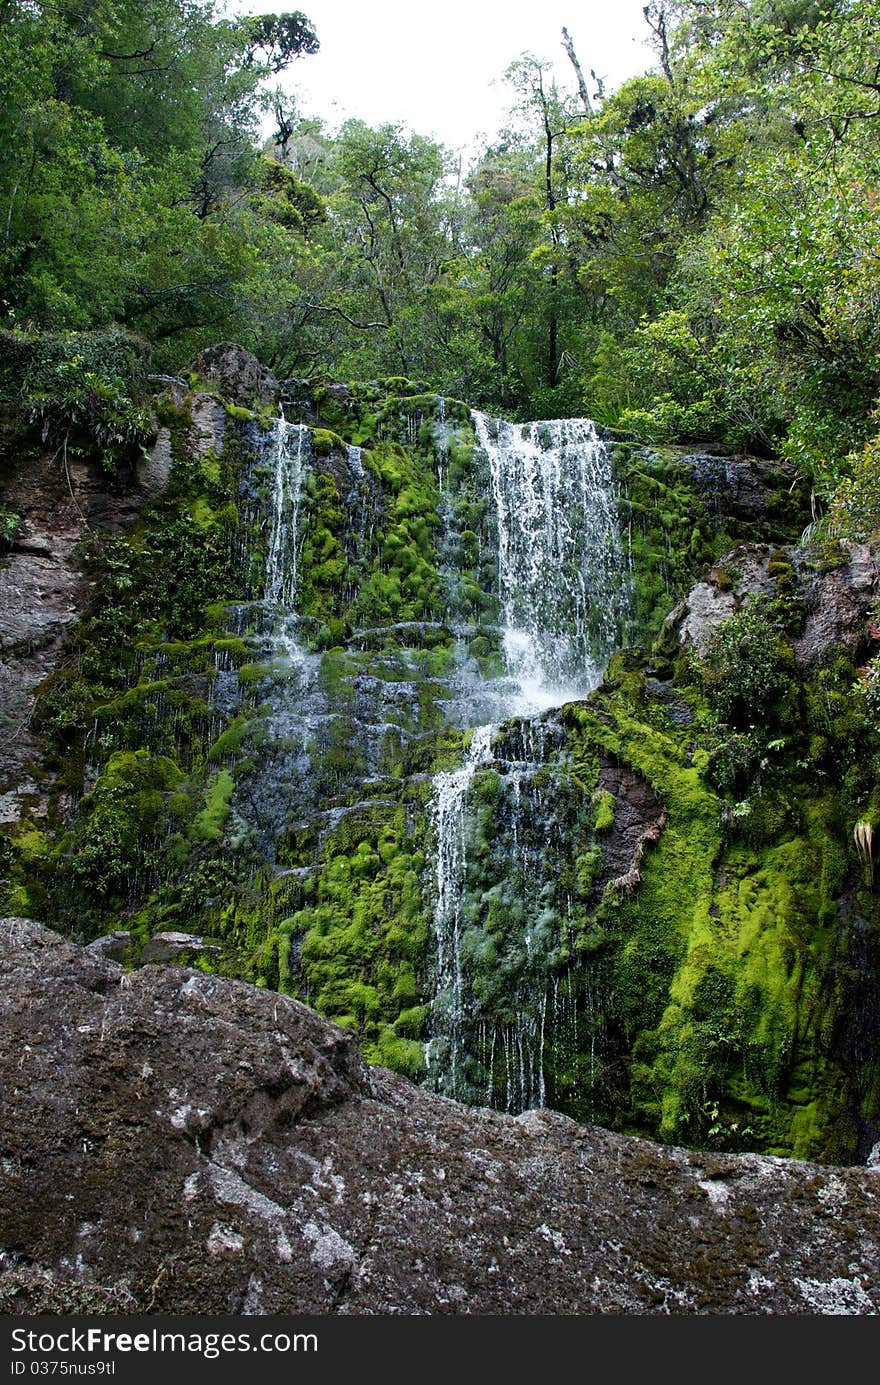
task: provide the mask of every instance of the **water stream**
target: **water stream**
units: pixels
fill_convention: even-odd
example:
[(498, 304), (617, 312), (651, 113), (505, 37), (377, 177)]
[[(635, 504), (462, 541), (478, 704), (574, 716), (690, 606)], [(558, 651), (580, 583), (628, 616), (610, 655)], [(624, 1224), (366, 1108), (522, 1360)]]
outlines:
[(287, 422), (282, 413), (276, 422), (273, 438), (273, 469), (269, 543), (266, 560), (264, 602), (267, 608), (279, 608), (286, 618), (294, 616), (299, 572), (299, 562), (302, 540), (299, 530), (304, 471), (309, 455), (309, 430), (306, 426)]
[[(485, 1100), (514, 1111), (545, 1103), (544, 1049), (549, 1025), (565, 1024), (568, 1042), (577, 1040), (577, 1013), (559, 1006), (559, 982), (547, 969), (553, 942), (553, 915), (541, 863), (528, 860), (521, 823), (529, 817), (540, 838), (543, 804), (531, 781), (545, 763), (542, 726), (551, 711), (594, 690), (617, 640), (627, 603), (628, 577), (610, 456), (591, 421), (580, 419), (513, 424), (474, 412), (472, 422), (488, 464), (496, 529), (501, 639), (505, 676), (499, 680), (492, 709), (499, 721), (520, 718), (516, 749), (492, 747), (496, 724), (474, 726), (465, 763), (434, 777), (430, 810), (435, 865), (433, 927), (436, 956), (426, 1055), (428, 1083), (448, 1096)], [(473, 792), (480, 775), (498, 776), (496, 820), (509, 821), (507, 895), (503, 900), (470, 900), (468, 889), (468, 845), (475, 832)], [(509, 976), (504, 1014), (474, 990), (470, 955), (504, 956)]]
[(437, 953), (434, 995), (431, 1010), (432, 1037), (428, 1041), (426, 1059), (429, 1072), (435, 1075), (437, 1087), (452, 1096), (459, 1090), (458, 1070), (461, 1048), (464, 990), (461, 947), (463, 890), (466, 862), (466, 807), (469, 789), (480, 766), (492, 763), (491, 741), (495, 727), (490, 724), (474, 729), (464, 764), (460, 768), (435, 775), (430, 811), (435, 847), (435, 904), (433, 921)]

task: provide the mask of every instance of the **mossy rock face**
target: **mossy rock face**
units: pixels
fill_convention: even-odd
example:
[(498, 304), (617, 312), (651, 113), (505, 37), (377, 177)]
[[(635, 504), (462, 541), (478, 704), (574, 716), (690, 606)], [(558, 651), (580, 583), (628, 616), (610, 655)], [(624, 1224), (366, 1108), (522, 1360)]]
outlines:
[[(595, 1109), (599, 1119), (654, 1132), (667, 1140), (723, 1148), (761, 1148), (836, 1161), (863, 1157), (871, 1143), (879, 1095), (877, 1045), (864, 1064), (853, 1056), (853, 1035), (866, 1032), (877, 994), (876, 973), (865, 957), (878, 947), (880, 915), (872, 893), (863, 889), (844, 825), (853, 810), (849, 792), (836, 789), (831, 757), (810, 776), (798, 751), (809, 731), (809, 711), (783, 747), (772, 708), (753, 753), (765, 766), (745, 799), (737, 782), (720, 794), (713, 781), (713, 761), (696, 750), (730, 735), (713, 720), (712, 708), (690, 693), (696, 716), (686, 727), (676, 726), (663, 702), (641, 707), (629, 691), (597, 693), (589, 706), (569, 710), (575, 742), (594, 754), (596, 745), (648, 782), (665, 808), (664, 827), (642, 856), (636, 890), (607, 889), (584, 938), (591, 962), (591, 985), (608, 998), (599, 1033), (611, 1040)], [(636, 1043), (617, 1054), (613, 1035), (637, 1034)], [(855, 911), (847, 902), (853, 890), (860, 901)], [(628, 1074), (617, 1090), (615, 1072)]]
[[(173, 459), (169, 485), (128, 534), (105, 541), (90, 558), (96, 600), (72, 637), (72, 656), (43, 690), (36, 719), (60, 785), (48, 822), (24, 821), (0, 837), (7, 910), (41, 916), (85, 939), (128, 927), (138, 950), (153, 933), (180, 932), (214, 940), (196, 963), (298, 996), (358, 1035), (368, 1059), (433, 1082), (424, 1041), (438, 1038), (429, 1003), (437, 980), (432, 775), (460, 767), (467, 748), (467, 690), (500, 672), (497, 536), (486, 467), (466, 405), (436, 397), (422, 382), (311, 388), (302, 487), (284, 511), (296, 564), (295, 619), (285, 621), (263, 602), (272, 543), (271, 502), (280, 478), (272, 448), (275, 424), (232, 401), (222, 455), (194, 451), (188, 403), (164, 406)], [(621, 519), (630, 543), (635, 595), (621, 651), (592, 699), (497, 731), (491, 762), (475, 771), (460, 825), (465, 848), (460, 925), (464, 1006), (460, 1095), (505, 1108), (546, 1103), (579, 1118), (718, 1150), (754, 1148), (845, 1161), (864, 1155), (877, 1137), (880, 1060), (869, 1017), (876, 1012), (879, 920), (869, 869), (850, 841), (855, 821), (879, 822), (874, 714), (856, 685), (859, 648), (838, 641), (811, 662), (801, 659), (804, 575), (781, 528), (762, 568), (768, 619), (738, 622), (716, 648), (685, 652), (667, 627), (649, 658), (644, 649), (697, 575), (737, 604), (744, 571), (731, 543), (768, 537), (784, 477), (743, 460), (735, 514), (718, 511), (709, 482), (723, 460), (618, 446), (615, 461)]]
[[(682, 447), (648, 448), (619, 444), (614, 449), (615, 473), (621, 494), (621, 522), (629, 537), (634, 578), (634, 600), (625, 642), (648, 644), (658, 635), (663, 619), (696, 580), (738, 541), (789, 542), (798, 537), (810, 519), (809, 490), (794, 469), (783, 463), (694, 451)], [(728, 575), (716, 568), (719, 588), (728, 589)]]

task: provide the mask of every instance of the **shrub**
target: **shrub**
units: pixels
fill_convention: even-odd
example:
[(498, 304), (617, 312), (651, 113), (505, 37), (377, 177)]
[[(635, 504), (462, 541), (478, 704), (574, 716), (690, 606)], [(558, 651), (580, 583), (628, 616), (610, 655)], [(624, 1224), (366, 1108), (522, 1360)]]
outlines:
[(152, 430), (149, 412), (135, 402), (145, 385), (147, 364), (146, 348), (138, 339), (114, 326), (97, 333), (66, 333), (39, 338), (34, 344), (22, 384), (23, 402), (31, 422), (41, 424), (44, 440), (56, 445), (64, 441), (74, 450), (99, 450), (103, 464), (111, 470), (125, 457), (137, 453), (149, 440)]
[(828, 529), (833, 537), (853, 541), (862, 541), (871, 537), (880, 527), (880, 439), (874, 439), (866, 444), (862, 452), (852, 459), (852, 474), (841, 481), (830, 503), (828, 514)]
[(792, 657), (772, 600), (758, 598), (744, 606), (721, 625), (711, 646), (702, 657), (694, 657), (693, 666), (700, 684), (719, 716), (734, 725), (749, 725), (768, 721), (772, 709), (787, 687), (792, 669)]

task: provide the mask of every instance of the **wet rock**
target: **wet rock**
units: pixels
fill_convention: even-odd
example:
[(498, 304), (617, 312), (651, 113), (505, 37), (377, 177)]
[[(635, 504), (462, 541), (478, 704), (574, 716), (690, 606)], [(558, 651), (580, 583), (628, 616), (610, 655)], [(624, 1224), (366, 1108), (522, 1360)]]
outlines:
[(203, 393), (196, 393), (191, 398), (192, 429), (190, 435), (190, 444), (194, 455), (201, 459), (211, 450), (217, 457), (222, 456), (227, 422), (227, 415), (224, 406), (210, 395)]
[(787, 498), (786, 508), (800, 527), (806, 522), (807, 486), (795, 467), (781, 460), (769, 460), (739, 455), (727, 455), (707, 449), (697, 452), (681, 450), (680, 459), (692, 474), (696, 487), (710, 514), (726, 521), (752, 521), (780, 508), (780, 496)]
[(809, 568), (801, 555), (796, 554), (799, 581), (807, 603), (807, 616), (802, 632), (794, 644), (795, 657), (802, 666), (813, 664), (829, 646), (841, 643), (854, 655), (866, 637), (866, 626), (874, 622), (873, 607), (880, 585), (880, 555), (866, 544), (844, 545), (845, 562), (842, 566), (826, 570)]
[(219, 946), (208, 943), (200, 936), (178, 931), (157, 932), (144, 946), (140, 959), (142, 964), (156, 963), (172, 961), (181, 957), (209, 953), (217, 954), (222, 950)]
[(875, 1251), (880, 1230), (880, 1180), (875, 1170), (830, 1168), (758, 1156), (695, 1153), (616, 1135), (541, 1110), (514, 1117), (462, 1107), (361, 1062), (353, 1036), (282, 995), (185, 969), (146, 967), (132, 974), (30, 921), (6, 919), (0, 926), (0, 1253), (13, 1308), (56, 1311), (87, 1287), (92, 1300), (138, 1312), (577, 1314), (581, 1313), (869, 1314), (880, 1310)]
[(126, 930), (118, 930), (113, 933), (96, 939), (87, 945), (86, 951), (94, 955), (115, 963), (124, 964), (130, 960), (132, 953), (132, 934)]
[(158, 429), (156, 440), (150, 452), (139, 461), (137, 468), (138, 480), (148, 499), (155, 499), (164, 491), (170, 478), (173, 460), (171, 432), (166, 426)]
[(625, 893), (631, 893), (640, 883), (640, 864), (647, 845), (658, 840), (666, 821), (665, 812), (649, 784), (629, 767), (603, 757), (597, 788), (613, 794), (614, 800), (614, 819), (612, 825), (600, 838), (603, 861), (602, 875), (597, 883), (597, 897), (601, 896), (607, 886), (613, 884)]
[(687, 726), (692, 724), (695, 718), (694, 712), (691, 706), (680, 697), (669, 684), (654, 678), (647, 678), (645, 682), (645, 693), (652, 700), (662, 705), (672, 724), (676, 726)]
[(79, 545), (90, 529), (104, 535), (123, 532), (137, 519), (144, 504), (156, 495), (162, 483), (162, 465), (111, 477), (93, 463), (69, 456), (66, 467), (61, 456), (46, 454), (33, 460), (11, 482), (3, 502), (22, 518), (11, 549), (0, 566), (0, 791), (4, 795), (2, 811), (4, 821), (14, 820), (26, 800), (43, 787), (34, 785), (26, 768), (39, 760), (39, 747), (30, 730), (37, 688), (57, 665), (67, 631), (82, 612), (93, 586), (82, 573)]
[(733, 593), (722, 590), (708, 582), (701, 582), (693, 587), (685, 600), (669, 617), (669, 621), (674, 622), (680, 618), (679, 637), (681, 644), (693, 647), (699, 653), (704, 653), (711, 644), (721, 624), (732, 616), (737, 608), (737, 600)]
[(34, 757), (35, 743), (29, 731), (36, 688), (55, 666), (67, 626), (76, 618), (88, 590), (77, 562), (75, 549), (86, 524), (75, 494), (82, 468), (70, 468), (71, 489), (66, 486), (63, 470), (47, 456), (36, 462), (12, 487), (6, 504), (23, 517), (11, 551), (0, 568), (0, 787), (13, 795), (16, 803), (33, 790), (26, 768)]
[(240, 406), (259, 408), (273, 402), (278, 392), (278, 383), (271, 371), (261, 365), (254, 355), (236, 343), (221, 343), (198, 353), (189, 366), (189, 370), (207, 383), (212, 384), (224, 398)]
[(352, 495), (354, 491), (358, 480), (357, 476), (353, 473), (349, 456), (345, 451), (335, 448), (327, 455), (314, 459), (313, 464), (316, 473), (324, 473), (333, 477), (336, 482), (341, 494)]
[(302, 379), (290, 378), (280, 382), (280, 396), (285, 415), (290, 421), (298, 421), (313, 425), (319, 425), (320, 415), (316, 407), (311, 382)]

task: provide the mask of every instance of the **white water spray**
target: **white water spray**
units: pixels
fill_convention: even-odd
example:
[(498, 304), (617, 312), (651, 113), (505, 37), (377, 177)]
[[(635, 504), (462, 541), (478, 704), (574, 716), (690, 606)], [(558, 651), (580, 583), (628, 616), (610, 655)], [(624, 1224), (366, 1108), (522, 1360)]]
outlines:
[(590, 419), (573, 419), (514, 424), (473, 413), (477, 437), (488, 459), (498, 532), (498, 572), (503, 654), (508, 672), (519, 688), (519, 700), (510, 710), (519, 715), (534, 714), (588, 694), (597, 684), (618, 635), (622, 610), (621, 573), (626, 567), (617, 514), (617, 503), (609, 453)]

